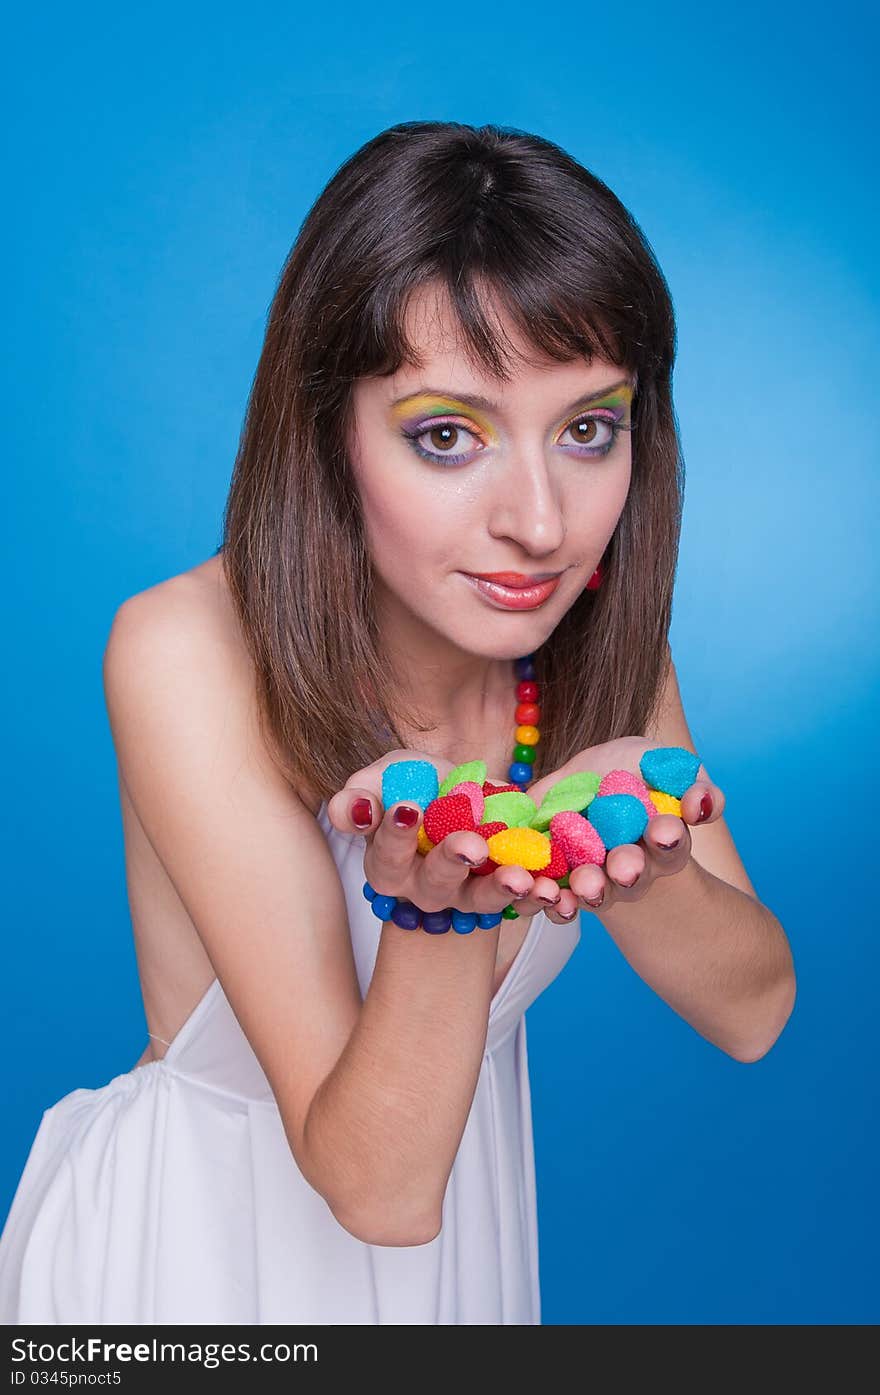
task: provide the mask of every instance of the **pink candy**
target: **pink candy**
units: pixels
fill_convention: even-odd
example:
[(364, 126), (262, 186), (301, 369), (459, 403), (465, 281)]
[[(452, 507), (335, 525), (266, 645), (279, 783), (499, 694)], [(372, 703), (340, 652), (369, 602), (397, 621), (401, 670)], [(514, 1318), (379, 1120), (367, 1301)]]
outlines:
[(655, 817), (658, 811), (650, 797), (648, 786), (641, 779), (624, 769), (617, 769), (609, 772), (602, 779), (598, 788), (597, 797), (615, 794), (629, 794), (639, 799), (645, 808), (649, 818)]
[(475, 825), (479, 825), (484, 818), (485, 798), (482, 786), (475, 781), (464, 781), (455, 785), (448, 793), (463, 794), (469, 799), (473, 812)]
[(605, 863), (606, 849), (596, 829), (578, 811), (568, 810), (556, 813), (550, 820), (549, 831), (553, 844), (561, 847), (571, 870), (578, 866), (589, 863), (601, 866)]

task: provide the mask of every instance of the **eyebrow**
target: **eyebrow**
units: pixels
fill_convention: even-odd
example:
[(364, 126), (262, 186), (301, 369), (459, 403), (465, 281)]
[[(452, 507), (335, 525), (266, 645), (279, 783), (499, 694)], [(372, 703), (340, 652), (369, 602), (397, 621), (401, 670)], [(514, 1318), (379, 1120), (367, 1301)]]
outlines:
[[(449, 398), (487, 412), (497, 412), (502, 410), (499, 405), (480, 395), (453, 391), (443, 388), (426, 386), (394, 400), (390, 405), (394, 407), (415, 397), (434, 396), (441, 398)], [(581, 397), (562, 410), (564, 414), (594, 402), (623, 387), (633, 387), (632, 379), (624, 378), (607, 385), (585, 396)]]

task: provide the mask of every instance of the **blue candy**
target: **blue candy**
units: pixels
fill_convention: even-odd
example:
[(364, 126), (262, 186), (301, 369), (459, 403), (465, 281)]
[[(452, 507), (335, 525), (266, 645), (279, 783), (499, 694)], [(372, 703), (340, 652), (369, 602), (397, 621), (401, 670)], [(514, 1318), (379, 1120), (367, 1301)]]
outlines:
[(382, 804), (386, 810), (399, 801), (406, 801), (418, 804), (423, 810), (439, 795), (439, 780), (436, 767), (429, 761), (405, 760), (391, 763), (384, 769), (382, 777)]
[(614, 794), (595, 797), (588, 806), (587, 817), (596, 830), (607, 850), (622, 844), (636, 843), (645, 831), (649, 816), (642, 802), (633, 795), (625, 794)]
[(645, 753), (641, 759), (639, 768), (642, 776), (649, 788), (660, 791), (680, 799), (688, 788), (695, 782), (700, 765), (699, 757), (684, 748), (674, 747), (665, 747), (651, 750)]

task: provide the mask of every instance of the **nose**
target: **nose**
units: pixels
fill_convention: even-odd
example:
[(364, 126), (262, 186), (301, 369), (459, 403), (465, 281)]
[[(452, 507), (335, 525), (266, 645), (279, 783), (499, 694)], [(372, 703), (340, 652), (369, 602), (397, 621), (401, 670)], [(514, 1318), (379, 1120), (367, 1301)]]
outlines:
[(488, 521), (491, 537), (512, 539), (529, 557), (540, 558), (558, 552), (565, 537), (566, 530), (558, 484), (553, 478), (542, 446), (538, 443), (520, 447), (511, 453), (505, 467), (499, 469)]

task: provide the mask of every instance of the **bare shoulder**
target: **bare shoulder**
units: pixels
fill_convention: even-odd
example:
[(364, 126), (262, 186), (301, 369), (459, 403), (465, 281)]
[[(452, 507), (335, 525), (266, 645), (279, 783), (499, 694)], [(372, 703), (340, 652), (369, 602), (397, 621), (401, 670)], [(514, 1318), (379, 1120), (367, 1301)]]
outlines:
[[(248, 703), (250, 738), (264, 763), (272, 760), (258, 729), (255, 673), (229, 589), (221, 557), (217, 553), (200, 564), (138, 592), (122, 603), (114, 617), (104, 661), (105, 683), (113, 649), (124, 647), (131, 662), (141, 646), (155, 646), (172, 661), (173, 657), (198, 656), (201, 663), (208, 661), (215, 681), (207, 696), (222, 705), (234, 694)], [(320, 801), (303, 773), (294, 789), (314, 817), (319, 813)]]

